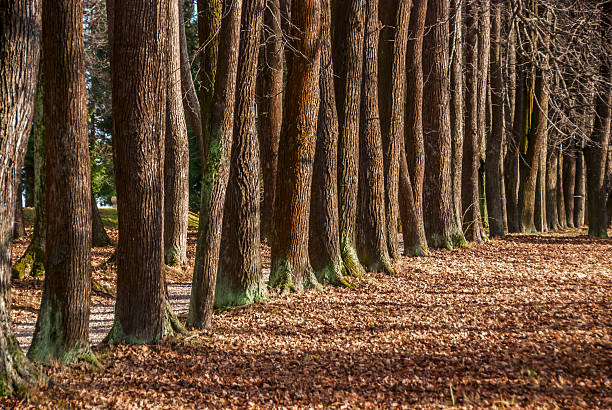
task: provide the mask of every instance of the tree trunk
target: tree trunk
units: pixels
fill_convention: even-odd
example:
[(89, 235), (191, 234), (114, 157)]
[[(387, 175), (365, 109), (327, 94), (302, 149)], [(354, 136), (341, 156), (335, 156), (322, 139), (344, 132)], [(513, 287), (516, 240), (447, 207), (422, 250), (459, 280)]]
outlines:
[[(605, 178), (608, 145), (610, 139), (612, 104), (612, 73), (609, 62), (609, 56), (602, 50), (601, 62), (599, 71), (600, 81), (595, 91), (595, 116), (591, 138), (591, 142), (584, 147), (584, 159), (586, 166), (588, 219), (589, 233), (590, 237), (608, 238), (607, 231), (608, 219), (606, 202), (608, 193)], [(602, 15), (600, 25), (601, 35), (605, 45), (609, 47), (612, 42), (612, 1), (607, 1), (602, 7)]]
[[(188, 327), (209, 328), (212, 324), (212, 320), (217, 273), (218, 269), (226, 190), (229, 177), (233, 138), (234, 112), (242, 7), (242, 3), (231, 0), (224, 0), (221, 26), (219, 34), (219, 56), (215, 79), (213, 100), (210, 105), (204, 104), (203, 109), (212, 108), (210, 113), (203, 112), (202, 118), (205, 134), (211, 136), (207, 140), (207, 149), (205, 167), (202, 176), (202, 183), (199, 226), (189, 311), (187, 321)], [(200, 41), (208, 38), (201, 30)], [(199, 24), (200, 30), (204, 24)], [(200, 42), (201, 48), (205, 44)], [(204, 122), (209, 118), (211, 122)]]
[(570, 149), (563, 149), (563, 175), (562, 180), (559, 181), (560, 186), (563, 190), (566, 220), (567, 227), (574, 227), (574, 201), (576, 181), (576, 152), (574, 148), (574, 144), (572, 144)]
[(23, 191), (21, 181), (21, 175), (17, 175), (18, 180), (16, 189), (15, 206), (15, 214), (14, 218), (12, 239), (14, 240), (23, 237), (26, 233), (24, 224), (23, 205)]
[(576, 173), (574, 195), (574, 226), (578, 228), (584, 226), (585, 222), (586, 185), (586, 170), (583, 149), (583, 143), (581, 140), (576, 150)]
[(162, 271), (163, 253), (163, 225), (164, 177), (163, 173), (166, 112), (167, 66), (165, 58), (167, 42), (167, 23), (168, 1), (156, 1), (145, 7), (138, 2), (116, 1), (113, 9), (111, 69), (112, 73), (113, 147), (118, 202), (119, 238), (117, 249), (117, 292), (114, 323), (104, 342), (112, 344), (124, 342), (131, 343), (154, 343), (173, 333), (173, 319), (166, 300), (164, 275)]
[(557, 155), (557, 178), (558, 182), (557, 191), (557, 212), (558, 226), (561, 228), (567, 228), (566, 212), (565, 207), (566, 202), (564, 189), (562, 181), (565, 179), (564, 170), (564, 163), (565, 163), (563, 155)]
[(53, 360), (71, 362), (79, 360), (97, 361), (89, 347), (89, 324), (91, 281), (91, 189), (87, 118), (85, 75), (85, 57), (83, 41), (83, 4), (75, 0), (57, 0), (43, 8), (43, 46), (44, 54), (43, 67), (47, 90), (55, 91), (45, 93), (44, 107), (46, 150), (46, 209), (47, 225), (46, 270), (42, 298), (36, 326), (28, 355), (30, 359), (47, 363)]
[[(198, 33), (200, 48), (202, 48), (200, 59), (200, 104), (202, 127), (202, 138), (198, 141), (201, 161), (201, 168), (202, 176), (204, 176), (206, 164), (206, 155), (209, 153), (210, 139), (214, 137), (210, 133), (212, 129), (211, 125), (214, 99), (217, 73), (219, 60), (219, 47), (221, 34), (220, 34), (223, 12), (224, 0), (197, 0), (198, 20)], [(238, 49), (233, 51), (237, 53)]]
[[(489, 87), (490, 35), (491, 26), (490, 19), (490, 0), (479, 0), (479, 7), (478, 44), (479, 42), (478, 56), (478, 151), (479, 164), (478, 195), (480, 240), (487, 240), (483, 225), (488, 228), (488, 214), (485, 190), (485, 168), (484, 164), (486, 153), (486, 138), (490, 128), (491, 109)], [(475, 222), (472, 228), (476, 228), (476, 217)]]
[(36, 98), (37, 73), (39, 64), (41, 33), (41, 1), (5, 1), (0, 9), (0, 89), (0, 199), (0, 267), (0, 352), (2, 359), (0, 363), (0, 394), (9, 396), (16, 392), (23, 392), (32, 386), (38, 375), (37, 371), (23, 355), (14, 333), (10, 313), (10, 281), (13, 223), (17, 182), (20, 177), (33, 117)]
[(34, 118), (34, 122), (32, 128), (32, 136), (34, 140), (34, 202), (35, 208), (34, 227), (27, 250), (14, 265), (12, 269), (12, 278), (21, 279), (28, 276), (39, 277), (43, 276), (45, 272), (45, 246), (46, 242), (45, 197), (45, 131), (43, 109), (43, 102), (44, 88), (42, 84), (43, 75), (40, 75), (38, 89), (35, 97)]
[(180, 52), (180, 28), (182, 16), (181, 9), (182, 0), (169, 0), (167, 52), (166, 126), (164, 165), (164, 260), (167, 265), (172, 266), (187, 264), (187, 240), (189, 201), (189, 152), (187, 132), (181, 89)]
[(361, 119), (359, 149), (359, 161), (358, 218), (359, 224), (357, 246), (358, 254), (360, 261), (367, 271), (385, 272), (389, 274), (394, 274), (387, 248), (387, 242), (385, 208), (385, 189), (382, 141), (378, 103), (378, 43), (380, 28), (378, 17), (378, 0), (368, 0), (366, 4), (363, 81), (362, 86)]
[(106, 232), (100, 215), (95, 196), (92, 189), (91, 194), (91, 205), (92, 241), (92, 247), (104, 247), (110, 245), (111, 241)]
[(480, 111), (481, 99), (480, 80), (482, 76), (479, 70), (480, 54), (484, 54), (484, 44), (480, 44), (479, 29), (481, 25), (486, 25), (485, 19), (489, 14), (484, 14), (479, 0), (467, 3), (466, 12), (466, 73), (465, 77), (466, 87), (465, 112), (465, 135), (463, 147), (462, 194), (463, 228), (467, 240), (479, 242), (484, 241), (484, 233), (482, 228), (480, 208), (479, 189), (480, 144), (481, 127), (485, 126), (483, 117), (481, 124)]
[(272, 258), (269, 286), (289, 290), (299, 290), (318, 285), (308, 259), (308, 245), (312, 171), (316, 141), (316, 119), (319, 108), (320, 38), (321, 11), (320, 2), (316, 0), (307, 0), (300, 2), (293, 2), (291, 10), (292, 24), (292, 49), (296, 51), (292, 55), (287, 78), (286, 101), (292, 101), (286, 107), (282, 128), (278, 167), (277, 192), (275, 207), (275, 237), (271, 251)]
[(558, 205), (557, 194), (558, 186), (560, 186), (562, 181), (558, 181), (558, 158), (560, 154), (557, 146), (552, 145), (548, 147), (547, 158), (546, 191), (546, 207), (547, 225), (550, 230), (556, 230), (559, 228), (558, 219)]
[(547, 135), (545, 131), (543, 138), (543, 140), (539, 157), (538, 173), (536, 187), (536, 198), (534, 216), (534, 223), (538, 232), (547, 232), (546, 213), (546, 157), (548, 141)]
[(260, 105), (262, 112), (258, 112), (259, 122), (259, 142), (264, 191), (263, 206), (261, 214), (262, 234), (267, 241), (271, 244), (274, 213), (274, 208), (279, 144), (282, 122), (283, 76), (283, 44), (280, 7), (279, 0), (267, 0), (267, 6), (264, 12), (265, 60), (261, 62), (263, 94)]
[(463, 221), (462, 202), (462, 178), (463, 156), (464, 132), (463, 89), (463, 10), (464, 6), (462, 0), (452, 0), (451, 11), (452, 9), (451, 28), (451, 69), (451, 121), (452, 153), (453, 157), (451, 169), (452, 173), (453, 201), (455, 216), (458, 224), (462, 225)]
[(365, 0), (340, 0), (335, 2), (336, 8), (333, 16), (336, 20), (333, 25), (335, 29), (333, 33), (333, 61), (336, 78), (335, 87), (339, 127), (338, 193), (340, 246), (342, 256), (345, 266), (350, 274), (356, 277), (362, 277), (365, 271), (359, 262), (355, 248), (358, 182), (360, 107), (363, 69), (363, 60)]
[(340, 251), (339, 234), (337, 171), (338, 123), (334, 86), (331, 37), (331, 5), (330, 0), (323, 0), (321, 18), (321, 70), (319, 82), (320, 88), (320, 104), (318, 117), (316, 149), (315, 154), (312, 187), (312, 198), (310, 206), (309, 255), (317, 280), (322, 283), (328, 283), (336, 285), (345, 284), (344, 277), (347, 273), (344, 267)]
[(502, 198), (503, 164), (503, 146), (505, 127), (503, 91), (503, 81), (502, 40), (501, 33), (503, 4), (497, 1), (494, 5), (494, 11), (491, 30), (493, 38), (491, 45), (490, 65), (491, 85), (491, 111), (492, 123), (491, 134), (487, 140), (486, 161), (486, 191), (489, 221), (490, 237), (504, 236), (504, 218)]
[[(407, 67), (406, 76), (406, 110), (405, 133), (400, 159), (403, 163), (402, 155), (406, 158), (406, 171), (400, 171), (401, 175), (405, 175), (410, 179), (400, 178), (400, 189), (404, 192), (401, 196), (406, 199), (402, 203), (409, 204), (411, 195), (416, 213), (416, 220), (412, 223), (407, 219), (402, 224), (403, 229), (412, 240), (405, 242), (405, 250), (412, 254), (418, 255), (429, 253), (423, 218), (423, 186), (425, 167), (425, 150), (423, 132), (422, 110), (423, 106), (423, 45), (427, 8), (427, 0), (414, 0), (410, 18), (406, 62)], [(409, 216), (412, 210), (408, 209)], [(409, 184), (412, 189), (408, 190)], [(416, 236), (412, 233), (416, 232)]]
[(236, 99), (236, 111), (234, 121), (234, 141), (232, 145), (231, 166), (224, 212), (219, 272), (217, 276), (214, 305), (218, 307), (249, 304), (266, 298), (267, 291), (261, 266), (260, 233), (260, 211), (259, 150), (255, 120), (255, 97), (259, 44), (259, 33), (261, 29), (262, 13), (265, 6), (265, 0), (244, 0), (241, 27), (240, 52), (238, 60)]
[(508, 56), (509, 62), (508, 66), (510, 87), (509, 108), (512, 110), (511, 119), (511, 131), (507, 136), (507, 152), (504, 167), (504, 171), (506, 198), (506, 208), (508, 224), (508, 232), (515, 233), (520, 232), (519, 215), (519, 170), (520, 146), (524, 121), (525, 101), (525, 89), (524, 70), (523, 66), (517, 66), (517, 60), (520, 60), (521, 52), (521, 48), (516, 46), (517, 38), (517, 29), (518, 25), (515, 24), (510, 35), (508, 47)]
[(425, 36), (423, 52), (423, 67), (428, 70), (425, 76), (427, 80), (424, 85), (423, 106), (423, 131), (427, 166), (425, 170), (423, 198), (423, 211), (428, 243), (435, 248), (452, 248), (454, 244), (464, 245), (465, 240), (454, 216), (451, 173), (451, 146), (449, 92), (448, 25), (449, 9), (449, 0), (435, 0), (428, 2), (426, 23), (430, 28)]

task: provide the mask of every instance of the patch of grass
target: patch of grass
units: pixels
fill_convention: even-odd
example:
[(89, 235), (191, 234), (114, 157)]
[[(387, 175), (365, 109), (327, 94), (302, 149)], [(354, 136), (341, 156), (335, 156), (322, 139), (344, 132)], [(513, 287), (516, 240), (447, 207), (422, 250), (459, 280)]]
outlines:
[(117, 227), (118, 225), (117, 209), (115, 208), (99, 208), (100, 215), (103, 223), (106, 227)]
[(197, 228), (199, 225), (199, 217), (196, 213), (189, 211), (188, 218), (188, 227), (191, 228)]

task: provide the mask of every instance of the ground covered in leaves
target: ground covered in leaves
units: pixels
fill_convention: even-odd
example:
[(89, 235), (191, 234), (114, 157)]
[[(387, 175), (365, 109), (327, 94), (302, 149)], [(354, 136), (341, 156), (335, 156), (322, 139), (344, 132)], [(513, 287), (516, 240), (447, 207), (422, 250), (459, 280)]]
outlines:
[[(571, 230), (543, 235), (514, 235), (457, 251), (435, 251), (431, 256), (401, 260), (395, 277), (372, 273), (354, 288), (334, 288), (287, 295), (272, 294), (269, 301), (216, 314), (213, 329), (152, 346), (122, 346), (96, 350), (105, 370), (95, 370), (81, 364), (70, 367), (50, 366), (44, 370), (52, 377), (49, 385), (20, 403), (14, 399), (0, 401), (0, 405), (30, 407), (241, 407), (295, 406), (300, 407), (390, 407), (401, 406), (435, 408), (447, 406), (550, 407), (612, 408), (612, 240), (592, 240), (584, 236), (585, 231)], [(13, 318), (36, 313), (40, 287), (34, 279), (16, 283)]]

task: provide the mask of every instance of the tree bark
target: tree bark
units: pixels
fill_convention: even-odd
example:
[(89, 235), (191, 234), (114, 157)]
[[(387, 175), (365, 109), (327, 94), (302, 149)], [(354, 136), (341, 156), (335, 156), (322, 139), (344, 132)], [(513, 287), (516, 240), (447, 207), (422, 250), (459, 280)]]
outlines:
[(558, 206), (557, 191), (563, 181), (558, 180), (558, 158), (560, 153), (557, 147), (553, 145), (548, 147), (547, 156), (547, 171), (545, 185), (546, 183), (546, 204), (547, 208), (546, 212), (547, 220), (547, 225), (550, 230), (556, 230), (559, 228), (558, 217)]
[(427, 166), (425, 170), (423, 198), (423, 211), (428, 243), (435, 248), (452, 248), (454, 244), (464, 245), (465, 239), (455, 219), (452, 198), (451, 161), (451, 149), (449, 89), (448, 26), (449, 0), (434, 0), (428, 2), (426, 23), (430, 28), (425, 36), (423, 52), (423, 67), (427, 69), (423, 100), (423, 131)]
[(576, 153), (574, 144), (571, 144), (569, 148), (563, 150), (563, 175), (562, 180), (559, 181), (560, 186), (563, 190), (564, 207), (566, 219), (565, 217), (567, 227), (574, 227), (574, 215), (575, 211), (574, 206), (574, 201), (576, 181)]
[(378, 0), (367, 0), (366, 5), (364, 52), (364, 60), (360, 124), (359, 158), (358, 220), (359, 226), (357, 244), (358, 255), (361, 263), (365, 266), (366, 270), (394, 274), (387, 248), (387, 242), (385, 208), (385, 189), (382, 139), (378, 106), (378, 43), (380, 28), (378, 17)]
[(235, 117), (234, 122), (234, 141), (232, 145), (231, 166), (224, 212), (219, 272), (216, 279), (215, 306), (246, 305), (266, 298), (267, 291), (261, 266), (260, 233), (260, 211), (259, 150), (255, 120), (255, 97), (259, 47), (259, 33), (261, 29), (262, 13), (265, 6), (265, 0), (244, 0), (241, 27), (240, 51), (238, 62)]
[(586, 185), (586, 170), (583, 149), (583, 142), (581, 141), (577, 144), (576, 155), (576, 174), (574, 194), (574, 226), (578, 228), (584, 226), (585, 222)]
[(0, 363), (0, 394), (8, 395), (29, 389), (37, 379), (38, 374), (36, 370), (24, 356), (13, 331), (10, 315), (10, 282), (13, 223), (17, 182), (20, 176), (33, 117), (36, 98), (37, 75), (39, 63), (41, 35), (41, 0), (3, 2), (0, 8), (0, 105), (0, 202), (0, 270), (0, 352), (2, 359)]
[(562, 182), (565, 178), (564, 166), (565, 162), (564, 159), (566, 158), (562, 155), (557, 155), (557, 178), (558, 182), (557, 191), (557, 214), (558, 226), (561, 228), (566, 228), (567, 226), (566, 214), (565, 205), (566, 204), (564, 188)]
[(100, 215), (95, 196), (92, 189), (91, 194), (91, 217), (92, 229), (91, 227), (92, 235), (92, 247), (104, 247), (110, 245), (111, 241), (106, 232)]
[(271, 251), (272, 256), (269, 286), (289, 290), (299, 290), (318, 285), (308, 258), (308, 245), (312, 171), (315, 151), (316, 135), (316, 120), (319, 107), (320, 43), (321, 6), (319, 0), (305, 0), (301, 2), (292, 2), (291, 15), (291, 49), (295, 50), (290, 60), (285, 100), (293, 103), (287, 105), (284, 113), (279, 154), (278, 172), (275, 205), (275, 236)]
[(47, 219), (46, 234), (48, 241), (46, 249), (45, 277), (42, 298), (32, 342), (27, 355), (30, 359), (46, 363), (55, 360), (70, 362), (81, 360), (97, 362), (89, 347), (89, 324), (91, 281), (91, 189), (87, 118), (85, 75), (85, 57), (83, 41), (83, 4), (75, 0), (57, 0), (43, 8), (43, 47), (44, 53), (43, 68), (47, 90), (54, 90), (45, 94), (44, 106), (46, 150), (46, 215)]
[(283, 78), (283, 56), (284, 58), (280, 7), (279, 0), (267, 0), (267, 6), (264, 12), (265, 60), (260, 63), (262, 70), (262, 97), (260, 105), (262, 111), (258, 113), (259, 119), (259, 142), (264, 191), (263, 206), (261, 214), (262, 234), (267, 241), (271, 244), (274, 213), (274, 208), (279, 144), (282, 122)]
[(113, 23), (111, 49), (113, 128), (113, 148), (117, 190), (119, 239), (117, 249), (117, 292), (114, 324), (104, 341), (110, 344), (121, 343), (154, 343), (174, 333), (172, 313), (166, 300), (164, 275), (162, 271), (163, 253), (163, 223), (164, 179), (163, 175), (167, 77), (165, 54), (167, 43), (167, 23), (168, 1), (164, 0), (147, 3), (148, 8), (139, 2), (121, 0), (115, 2), (112, 15)]
[[(590, 143), (584, 147), (584, 159), (586, 166), (588, 219), (589, 233), (590, 237), (608, 238), (607, 231), (608, 219), (606, 202), (608, 193), (605, 178), (608, 146), (610, 138), (612, 106), (612, 72), (610, 68), (610, 56), (603, 51), (599, 71), (600, 81), (595, 91), (595, 116)], [(602, 4), (602, 19), (600, 23), (601, 35), (605, 45), (609, 47), (612, 43), (612, 0)]]
[(506, 197), (506, 207), (508, 226), (508, 231), (512, 233), (516, 233), (520, 231), (519, 214), (519, 184), (520, 180), (519, 169), (520, 148), (524, 124), (525, 104), (525, 79), (524, 66), (516, 64), (521, 60), (521, 47), (516, 45), (520, 38), (517, 34), (517, 30), (518, 24), (515, 23), (510, 36), (508, 49), (509, 63), (508, 71), (509, 71), (510, 90), (512, 94), (510, 98), (512, 113), (512, 120), (507, 140), (507, 152), (504, 166), (504, 170)]
[(536, 196), (534, 220), (537, 232), (547, 232), (546, 205), (546, 176), (547, 172), (546, 167), (546, 157), (548, 141), (547, 132), (544, 132), (543, 140), (539, 157), (538, 173), (536, 187)]
[(331, 29), (331, 5), (330, 0), (323, 0), (321, 18), (321, 69), (319, 82), (320, 90), (320, 104), (318, 116), (317, 135), (312, 186), (312, 197), (310, 208), (309, 255), (317, 280), (321, 283), (328, 283), (336, 285), (348, 284), (343, 277), (347, 275), (340, 252), (339, 233), (337, 171), (338, 121), (334, 88), (334, 78), (332, 58)]
[(181, 88), (180, 28), (182, 16), (181, 4), (183, 0), (169, 0), (166, 66), (167, 68), (166, 113), (166, 125), (164, 167), (164, 262), (170, 266), (182, 265), (187, 263), (187, 240), (189, 201), (189, 148)]
[[(229, 176), (233, 137), (234, 113), (242, 5), (242, 1), (224, 0), (221, 27), (219, 35), (219, 56), (215, 79), (213, 100), (211, 105), (204, 105), (202, 109), (212, 108), (212, 112), (202, 114), (204, 132), (211, 137), (207, 139), (207, 150), (205, 166), (202, 176), (202, 183), (199, 227), (189, 312), (187, 320), (188, 326), (198, 328), (209, 328), (212, 324), (212, 319), (223, 222), (223, 214), (226, 192)], [(200, 42), (208, 37), (200, 31)], [(210, 118), (210, 122), (203, 122)]]
[(339, 128), (338, 194), (340, 242), (340, 247), (343, 260), (350, 275), (357, 277), (363, 277), (364, 270), (358, 259), (355, 247), (358, 183), (360, 108), (363, 67), (363, 59), (365, 4), (365, 0), (340, 0), (335, 2), (336, 8), (333, 16), (336, 20), (333, 25), (335, 29), (333, 33), (333, 61), (336, 78), (335, 86)]
[(501, 32), (503, 3), (495, 2), (493, 6), (492, 33), (490, 60), (490, 82), (492, 128), (486, 146), (486, 191), (489, 221), (489, 231), (491, 237), (504, 236), (504, 218), (502, 198), (503, 164), (503, 145), (505, 129), (504, 104), (503, 97), (503, 82), (502, 39)]
[(464, 46), (463, 39), (463, 2), (460, 0), (451, 0), (452, 17), (451, 22), (451, 83), (451, 124), (452, 152), (453, 157), (451, 169), (453, 182), (453, 202), (456, 220), (459, 225), (463, 225), (462, 198), (462, 175), (464, 134), (463, 87), (463, 50)]

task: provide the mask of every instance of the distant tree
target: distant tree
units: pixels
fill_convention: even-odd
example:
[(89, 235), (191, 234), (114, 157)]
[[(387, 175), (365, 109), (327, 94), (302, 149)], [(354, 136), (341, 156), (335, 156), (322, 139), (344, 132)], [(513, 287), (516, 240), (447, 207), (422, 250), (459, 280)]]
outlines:
[[(202, 183), (199, 226), (189, 311), (186, 325), (197, 328), (209, 328), (212, 324), (212, 319), (221, 241), (224, 207), (229, 174), (232, 149), (234, 124), (234, 113), (242, 8), (242, 1), (224, 0), (219, 35), (219, 46), (218, 65), (215, 64), (216, 69), (213, 98), (210, 104), (202, 103), (202, 117), (204, 134), (209, 136), (206, 140), (205, 166), (202, 176)], [(205, 44), (201, 41), (207, 41), (211, 22), (199, 22), (201, 48)], [(215, 19), (216, 15), (199, 14), (199, 19)]]
[(89, 347), (89, 324), (91, 280), (91, 196), (84, 56), (83, 39), (83, 4), (75, 0), (58, 0), (44, 5), (43, 12), (43, 46), (44, 54), (43, 67), (47, 91), (44, 102), (46, 155), (46, 245), (45, 277), (42, 298), (36, 326), (28, 355), (33, 360), (44, 362), (55, 360), (70, 362), (80, 360), (97, 361)]
[(219, 267), (216, 282), (214, 305), (220, 307), (234, 305), (246, 305), (266, 298), (267, 291), (261, 266), (260, 233), (260, 208), (259, 149), (255, 121), (255, 94), (259, 47), (259, 36), (265, 0), (244, 0), (241, 26), (240, 51), (238, 62), (234, 127), (234, 138), (231, 155), (231, 165), (223, 218), (223, 226)]
[[(560, 186), (559, 187), (563, 195), (566, 225), (569, 227), (574, 227), (574, 201), (576, 181), (576, 168), (577, 163), (576, 159), (577, 153), (575, 147), (575, 141), (571, 141), (569, 146), (563, 150), (562, 154), (563, 156), (562, 161), (563, 168), (562, 172), (563, 178), (559, 182)], [(557, 151), (557, 157), (559, 154)]]
[(100, 214), (97, 204), (96, 198), (91, 189), (91, 205), (92, 241), (92, 247), (102, 247), (110, 245), (111, 241), (106, 231), (102, 220)]
[(21, 178), (18, 178), (17, 186), (16, 191), (17, 193), (15, 203), (15, 212), (13, 228), (13, 234), (12, 236), (13, 240), (23, 237), (26, 233), (24, 223), (23, 198), (23, 186), (21, 182)]
[(0, 2), (0, 68), (0, 152), (0, 215), (0, 357), (0, 395), (11, 395), (15, 392), (23, 392), (33, 385), (38, 376), (38, 372), (25, 357), (20, 348), (14, 332), (10, 314), (10, 279), (14, 209), (17, 182), (20, 176), (34, 114), (41, 39), (41, 1), (9, 1)]
[(428, 2), (426, 23), (429, 28), (425, 36), (423, 51), (423, 67), (427, 70), (424, 74), (425, 79), (423, 101), (423, 132), (427, 166), (425, 169), (423, 199), (424, 204), (423, 208), (425, 228), (429, 245), (435, 248), (445, 247), (452, 248), (454, 244), (463, 244), (465, 240), (454, 215), (452, 196), (451, 175), (451, 144), (449, 94), (449, 73), (448, 38), (449, 0), (433, 0)]

